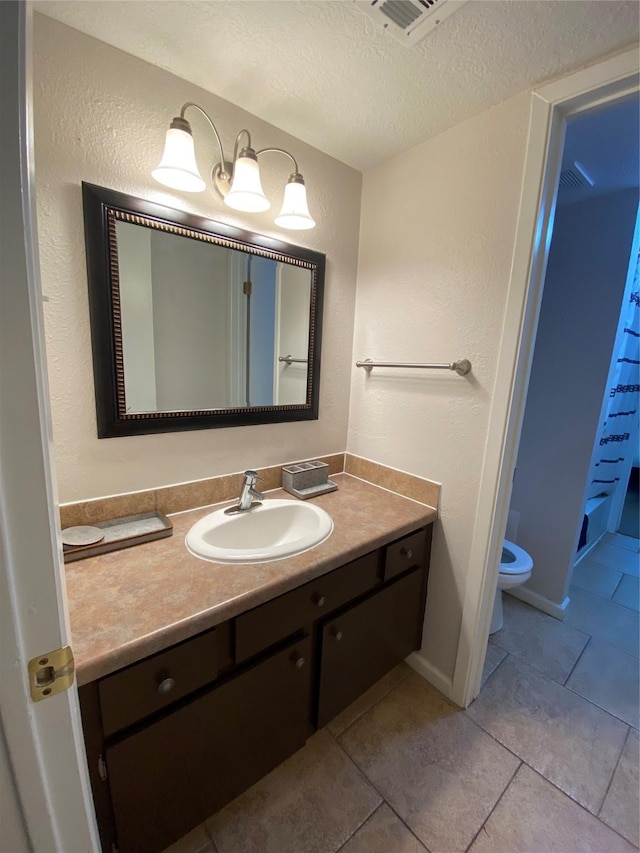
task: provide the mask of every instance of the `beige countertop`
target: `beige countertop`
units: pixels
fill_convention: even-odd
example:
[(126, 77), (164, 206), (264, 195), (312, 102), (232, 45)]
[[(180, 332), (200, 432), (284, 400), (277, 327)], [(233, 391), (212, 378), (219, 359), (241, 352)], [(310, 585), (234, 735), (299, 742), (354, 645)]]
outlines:
[[(337, 491), (312, 499), (330, 514), (335, 525), (332, 535), (317, 547), (296, 556), (266, 563), (230, 565), (202, 560), (188, 553), (184, 540), (189, 528), (201, 517), (231, 502), (172, 515), (174, 536), (67, 564), (65, 572), (77, 681), (80, 686), (221, 623), (375, 549), (436, 519), (437, 510), (342, 473), (334, 478), (339, 486)], [(280, 490), (269, 493), (267, 498), (291, 497)]]

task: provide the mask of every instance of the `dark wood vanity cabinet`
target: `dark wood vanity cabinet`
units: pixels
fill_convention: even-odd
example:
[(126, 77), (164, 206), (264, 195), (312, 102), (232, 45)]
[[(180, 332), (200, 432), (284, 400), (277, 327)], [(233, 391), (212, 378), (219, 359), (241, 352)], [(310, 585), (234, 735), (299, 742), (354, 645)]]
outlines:
[(301, 747), (314, 730), (330, 720), (421, 643), (431, 536), (431, 525), (303, 585), (202, 634), (79, 689), (88, 760), (103, 849), (108, 853), (158, 853), (218, 810)]

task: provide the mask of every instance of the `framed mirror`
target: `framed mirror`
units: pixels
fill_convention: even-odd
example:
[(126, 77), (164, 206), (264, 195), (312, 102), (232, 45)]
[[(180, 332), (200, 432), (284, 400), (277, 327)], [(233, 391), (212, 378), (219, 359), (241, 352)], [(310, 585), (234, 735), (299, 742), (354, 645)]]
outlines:
[(322, 316), (325, 258), (323, 254), (83, 182), (83, 198), (98, 438), (139, 434), (314, 419), (318, 417)]

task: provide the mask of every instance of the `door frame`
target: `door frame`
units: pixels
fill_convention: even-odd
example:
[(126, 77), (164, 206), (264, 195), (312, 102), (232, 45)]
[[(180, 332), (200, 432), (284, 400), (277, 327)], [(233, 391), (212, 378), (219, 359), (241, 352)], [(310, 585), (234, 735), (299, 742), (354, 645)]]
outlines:
[(464, 598), (461, 629), (451, 694), (451, 699), (465, 708), (479, 693), (513, 478), (530, 374), (553, 224), (567, 117), (614, 101), (640, 90), (638, 52), (635, 47), (534, 90), (531, 95), (530, 120), (522, 189), (501, 342), (472, 542), (468, 580)]
[(32, 91), (32, 11), (30, 3), (8, 0), (0, 4), (2, 115), (3, 186), (0, 201), (2, 257), (2, 311), (0, 315), (0, 389), (2, 400), (0, 411), (0, 636), (1, 725), (9, 754), (10, 785), (16, 797), (10, 813), (24, 849), (86, 853), (100, 849), (87, 769), (76, 685), (39, 703), (31, 699), (26, 663), (69, 643), (70, 636), (63, 575), (55, 477), (52, 462), (52, 428), (45, 356), (43, 313), (38, 258), (33, 150)]

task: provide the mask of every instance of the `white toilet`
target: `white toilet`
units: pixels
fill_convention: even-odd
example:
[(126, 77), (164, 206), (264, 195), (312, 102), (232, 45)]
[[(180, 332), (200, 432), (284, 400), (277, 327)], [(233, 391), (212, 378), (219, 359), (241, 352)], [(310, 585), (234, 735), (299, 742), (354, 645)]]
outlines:
[(533, 561), (531, 557), (525, 550), (508, 540), (504, 540), (493, 612), (489, 633), (492, 634), (500, 630), (503, 626), (503, 615), (502, 590), (514, 588), (524, 583), (530, 578), (533, 565)]

